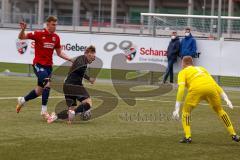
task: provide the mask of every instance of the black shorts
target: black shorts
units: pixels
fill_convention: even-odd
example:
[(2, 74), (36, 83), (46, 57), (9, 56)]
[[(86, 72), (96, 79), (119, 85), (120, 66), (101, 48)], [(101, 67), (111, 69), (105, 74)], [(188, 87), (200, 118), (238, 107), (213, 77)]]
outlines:
[(86, 99), (90, 98), (90, 96), (86, 89), (85, 89), (83, 85), (66, 84), (64, 84), (63, 89), (63, 90), (65, 97), (66, 103), (68, 107), (75, 106), (77, 106), (77, 99), (80, 102), (84, 101)]

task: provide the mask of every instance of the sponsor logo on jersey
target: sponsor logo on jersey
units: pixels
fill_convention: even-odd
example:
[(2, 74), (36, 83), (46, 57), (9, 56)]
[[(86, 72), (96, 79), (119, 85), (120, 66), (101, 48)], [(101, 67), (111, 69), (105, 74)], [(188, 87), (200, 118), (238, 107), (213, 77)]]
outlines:
[(44, 44), (43, 42), (43, 48), (53, 49), (54, 47), (54, 43), (45, 42)]

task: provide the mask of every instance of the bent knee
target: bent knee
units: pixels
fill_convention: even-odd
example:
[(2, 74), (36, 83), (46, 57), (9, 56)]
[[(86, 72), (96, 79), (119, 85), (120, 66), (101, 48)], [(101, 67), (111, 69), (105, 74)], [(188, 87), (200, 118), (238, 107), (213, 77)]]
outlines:
[(218, 113), (225, 112), (222, 106), (220, 105), (213, 105), (213, 107), (212, 107), (215, 112)]
[(87, 103), (91, 106), (90, 107), (92, 106), (92, 102), (91, 98), (88, 98), (84, 100), (80, 103)]
[(37, 86), (35, 89), (35, 91), (38, 96), (42, 95), (43, 89), (42, 87)]

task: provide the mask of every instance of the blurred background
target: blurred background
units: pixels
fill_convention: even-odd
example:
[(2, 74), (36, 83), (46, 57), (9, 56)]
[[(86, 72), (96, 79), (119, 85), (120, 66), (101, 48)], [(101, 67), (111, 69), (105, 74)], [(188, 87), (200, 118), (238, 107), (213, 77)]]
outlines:
[[(208, 18), (194, 19), (189, 24), (189, 18), (185, 19), (180, 17), (173, 19), (162, 17), (150, 21), (149, 16), (144, 18), (141, 23), (141, 13), (180, 14), (187, 15), (214, 16), (240, 16), (240, 0), (1, 0), (0, 6), (1, 20), (1, 27), (8, 27), (13, 28), (18, 27), (18, 23), (22, 20), (26, 21), (29, 25), (30, 29), (38, 28), (42, 28), (44, 20), (48, 15), (56, 15), (59, 19), (59, 25), (58, 30), (70, 30), (86, 32), (106, 32), (138, 34), (152, 34), (155, 36), (168, 35), (168, 30), (182, 30), (187, 26), (191, 26), (196, 33), (195, 36), (204, 37), (218, 37), (217, 32), (219, 26), (217, 18), (213, 19)], [(221, 22), (222, 29), (222, 33), (228, 32), (235, 33), (239, 33), (240, 22), (239, 18), (232, 20), (226, 20)], [(239, 38), (229, 34), (228, 33), (227, 38)], [(156, 34), (151, 31), (150, 27), (154, 28), (155, 25)], [(140, 26), (145, 24), (147, 28)]]

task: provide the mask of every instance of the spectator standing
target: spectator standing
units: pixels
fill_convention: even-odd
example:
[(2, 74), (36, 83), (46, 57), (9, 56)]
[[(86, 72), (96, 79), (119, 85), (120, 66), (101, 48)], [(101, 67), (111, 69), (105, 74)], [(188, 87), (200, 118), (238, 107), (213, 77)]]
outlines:
[(166, 71), (166, 72), (163, 79), (163, 83), (166, 83), (168, 77), (170, 74), (170, 83), (173, 83), (173, 66), (174, 64), (177, 60), (178, 54), (179, 56), (180, 45), (180, 41), (176, 31), (174, 31), (173, 33), (172, 31), (171, 37), (171, 41), (170, 41), (167, 49), (167, 53), (168, 65)]

